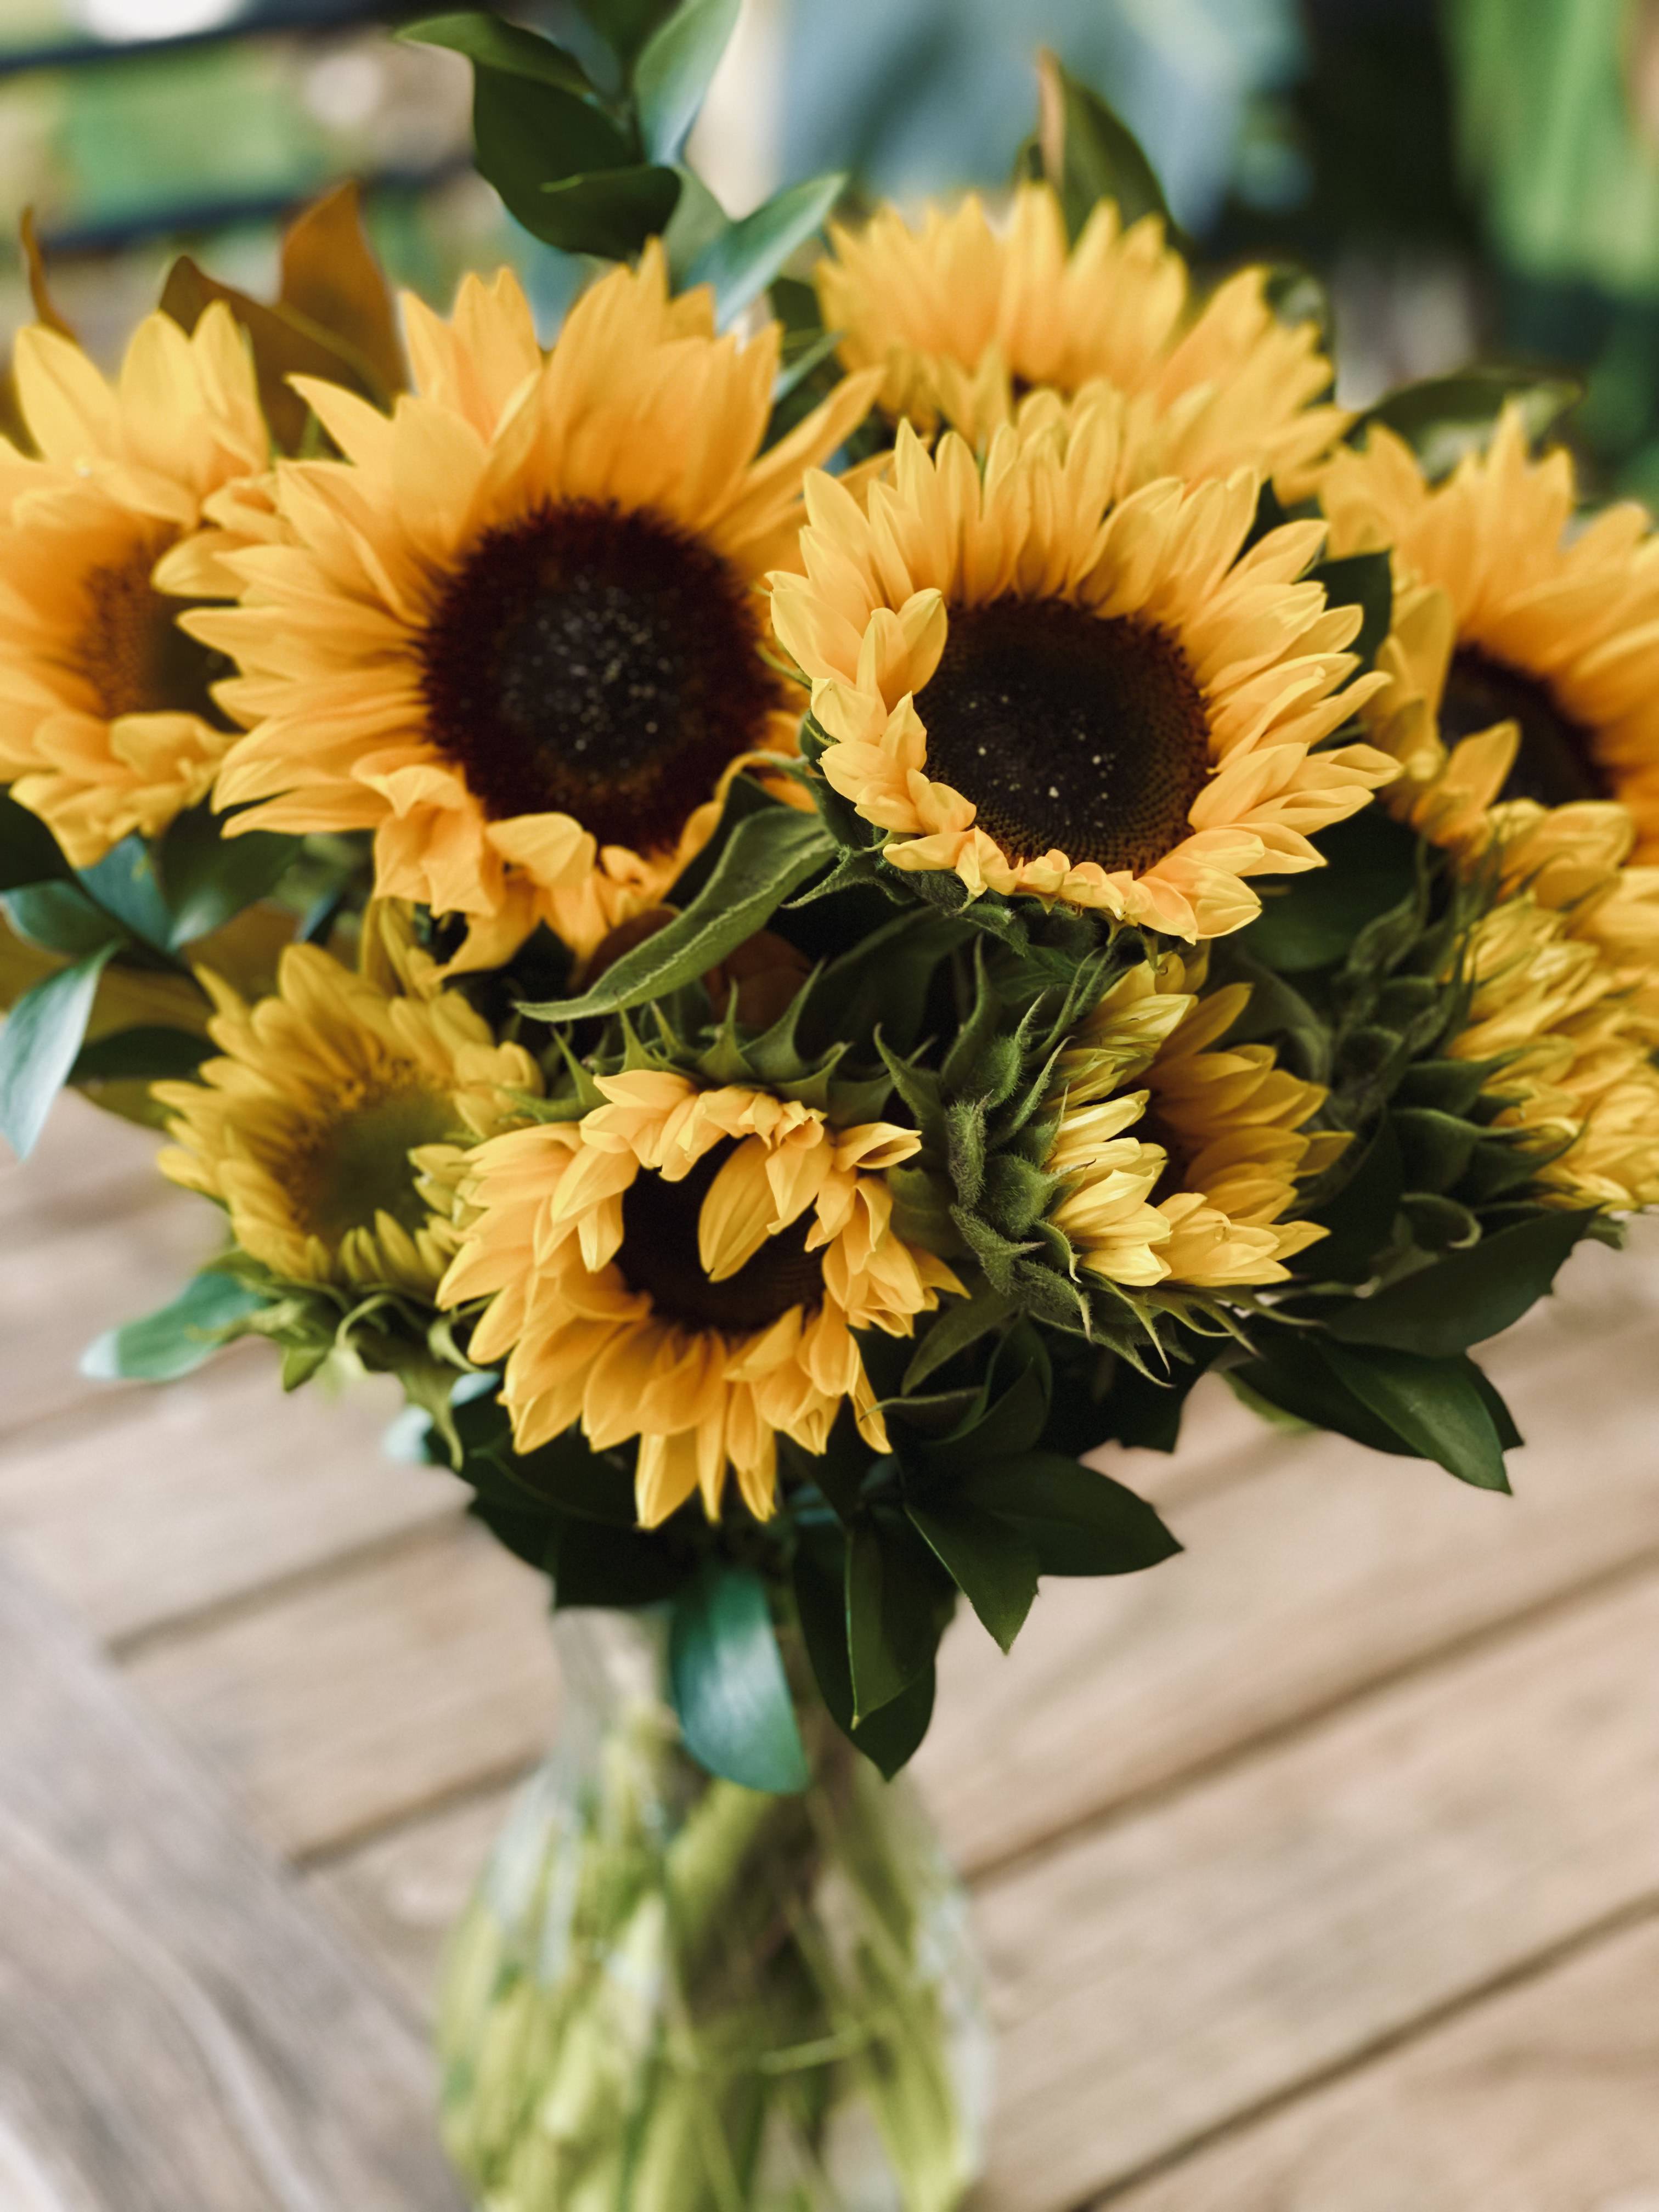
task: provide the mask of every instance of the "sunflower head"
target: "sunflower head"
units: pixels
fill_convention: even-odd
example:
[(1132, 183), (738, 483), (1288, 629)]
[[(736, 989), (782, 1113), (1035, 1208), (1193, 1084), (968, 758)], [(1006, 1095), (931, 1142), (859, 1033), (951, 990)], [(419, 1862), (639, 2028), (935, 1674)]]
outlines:
[(600, 1102), (574, 1119), (492, 1137), (471, 1153), (464, 1194), (471, 1223), (439, 1294), (448, 1307), (485, 1300), (468, 1346), (475, 1362), (505, 1361), (503, 1393), (518, 1449), (528, 1452), (577, 1423), (595, 1451), (637, 1439), (636, 1493), (641, 1522), (655, 1526), (698, 1491), (711, 1517), (718, 1514), (729, 1470), (750, 1510), (763, 1519), (775, 1510), (778, 1436), (818, 1454), (844, 1402), (873, 1449), (886, 1450), (885, 1429), (864, 1369), (855, 1331), (908, 1335), (943, 1291), (961, 1288), (948, 1267), (896, 1233), (884, 1171), (916, 1151), (915, 1133), (889, 1123), (833, 1127), (822, 1110), (743, 1084), (706, 1086), (668, 1068), (642, 1068), (596, 1079)]
[(810, 480), (802, 574), (773, 578), (776, 635), (811, 682), (813, 714), (829, 741), (818, 767), (884, 843), (884, 861), (908, 873), (953, 872), (965, 893), (1033, 894), (1192, 940), (1237, 929), (1260, 909), (1246, 878), (1319, 866), (1309, 833), (1356, 811), (1395, 767), (1370, 746), (1323, 746), (1383, 679), (1355, 674), (1358, 610), (1328, 606), (1321, 585), (1302, 580), (1323, 538), (1317, 523), (1285, 525), (1247, 548), (1260, 484), (1250, 471), (1191, 489), (1164, 480), (1114, 501), (1124, 410), (1104, 396), (1066, 420), (997, 433), (982, 468), (964, 441), (947, 433), (933, 454), (902, 425), (890, 475), (866, 483), (864, 499), (823, 475)]
[(254, 802), (235, 827), (374, 830), (377, 890), (467, 921), (462, 966), (497, 963), (544, 921), (583, 955), (629, 917), (648, 909), (713, 829), (723, 780), (745, 756), (792, 747), (797, 715), (764, 657), (757, 579), (785, 548), (804, 469), (837, 445), (867, 406), (874, 379), (849, 380), (786, 440), (762, 455), (780, 349), (774, 325), (746, 344), (715, 333), (707, 291), (670, 299), (662, 250), (653, 244), (636, 270), (617, 269), (580, 301), (544, 360), (515, 282), (465, 280), (453, 322), (405, 303), (417, 392), (400, 398), (390, 420), (335, 386), (307, 385), (307, 395), (344, 459), (279, 464), (276, 483), (284, 542), (242, 556), (243, 605), (192, 619), (192, 630), (240, 665), (222, 696), (246, 726), (217, 783), (221, 805)]
[(1047, 1165), (1060, 1183), (1048, 1219), (1063, 1235), (1078, 1266), (1109, 1284), (1130, 1289), (1220, 1294), (1286, 1280), (1287, 1261), (1327, 1233), (1311, 1222), (1288, 1220), (1301, 1184), (1323, 1173), (1349, 1142), (1342, 1132), (1308, 1133), (1304, 1126), (1325, 1105), (1326, 1091), (1282, 1070), (1267, 1044), (1223, 1045), (1249, 1001), (1249, 986), (1232, 985), (1196, 995), (1203, 975), (1173, 954), (1128, 971), (1091, 1012), (1055, 1065), (1057, 1121)]
[(154, 1095), (173, 1115), (168, 1125), (175, 1146), (160, 1158), (164, 1173), (224, 1204), (239, 1247), (281, 1280), (355, 1289), (381, 1285), (429, 1297), (453, 1252), (452, 1139), (471, 1141), (512, 1116), (522, 1095), (540, 1091), (540, 1071), (521, 1047), (500, 1044), (459, 994), (434, 990), (404, 963), (411, 989), (382, 989), (313, 947), (299, 945), (283, 954), (276, 994), (250, 1006), (210, 972), (202, 975), (217, 1008), (209, 1030), (222, 1056), (206, 1061), (199, 1081), (156, 1085)]
[(1290, 498), (1303, 496), (1347, 418), (1323, 398), (1333, 380), (1316, 325), (1281, 323), (1269, 301), (1266, 270), (1243, 270), (1200, 305), (1193, 300), (1190, 273), (1153, 215), (1125, 228), (1115, 203), (1098, 204), (1074, 245), (1068, 245), (1060, 198), (1048, 184), (1019, 185), (1006, 226), (994, 224), (979, 198), (970, 195), (950, 213), (929, 207), (919, 232), (889, 206), (857, 230), (831, 225), (832, 252), (815, 274), (824, 327), (843, 332), (840, 355), (848, 368), (879, 370), (883, 410), (928, 432), (945, 423), (979, 446), (1014, 417), (1024, 394), (1044, 391), (1070, 400), (1109, 386), (1132, 403), (1120, 461), (1120, 489), (1167, 473), (1194, 481), (1254, 465)]
[(215, 495), (265, 470), (270, 448), (251, 362), (228, 307), (212, 305), (190, 336), (161, 312), (141, 323), (112, 386), (70, 339), (40, 326), (19, 334), (15, 362), (20, 403), (38, 454), (24, 457), (0, 439), (0, 781), (47, 822), (73, 866), (90, 867), (131, 830), (154, 835), (208, 793), (232, 732), (210, 687), (229, 665), (179, 626), (189, 608), (235, 594), (238, 580), (219, 562), (232, 537), (204, 518)]
[(1324, 472), (1320, 490), (1337, 554), (1391, 548), (1395, 591), (1393, 630), (1378, 659), (1389, 680), (1366, 708), (1372, 735), (1403, 767), (1389, 803), (1437, 842), (1466, 847), (1507, 836), (1511, 804), (1560, 815), (1559, 838), (1597, 839), (1608, 803), (1622, 804), (1632, 818), (1641, 859), (1659, 856), (1659, 551), (1644, 512), (1632, 502), (1613, 507), (1578, 528), (1572, 463), (1565, 450), (1532, 458), (1521, 408), (1506, 406), (1486, 451), (1468, 453), (1445, 480), (1431, 483), (1409, 446), (1384, 426), (1373, 426), (1362, 449), (1341, 451)]

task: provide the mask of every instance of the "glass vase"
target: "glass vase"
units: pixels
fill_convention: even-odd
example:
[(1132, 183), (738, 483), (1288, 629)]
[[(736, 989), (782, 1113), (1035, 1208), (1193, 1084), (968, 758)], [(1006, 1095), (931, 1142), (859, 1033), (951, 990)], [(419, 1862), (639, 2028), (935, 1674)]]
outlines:
[(800, 1713), (814, 1779), (803, 1795), (773, 1797), (710, 1776), (684, 1753), (665, 1692), (666, 1625), (650, 1614), (591, 1612), (556, 1616), (566, 1698), (559, 1748), (522, 1790), (451, 1942), (438, 2010), (445, 2146), (486, 2212), (950, 2212), (980, 2171), (991, 2043), (964, 1895), (918, 1797), (903, 1778), (888, 1784), (810, 1704)]

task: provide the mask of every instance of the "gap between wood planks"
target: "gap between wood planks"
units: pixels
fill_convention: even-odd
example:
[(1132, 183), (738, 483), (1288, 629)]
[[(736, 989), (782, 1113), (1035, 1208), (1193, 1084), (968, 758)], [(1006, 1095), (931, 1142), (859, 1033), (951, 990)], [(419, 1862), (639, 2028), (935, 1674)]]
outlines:
[[(1273, 2119), (1343, 2084), (1356, 2081), (1386, 2058), (1409, 2052), (1457, 2023), (1468, 2021), (1499, 1999), (1528, 1991), (1543, 1992), (1565, 1969), (1601, 1954), (1612, 1956), (1632, 1937), (1659, 1929), (1659, 1891), (1629, 1903), (1425, 2011), (1407, 2022), (1177, 2145), (1103, 2191), (1089, 2193), (1067, 2212), (1092, 2212), (1092, 2208), (1124, 2207), (1144, 2199), (1150, 2185), (1178, 2177), (1194, 2160), (1251, 2138)], [(1629, 2212), (1644, 2212), (1638, 2203)]]

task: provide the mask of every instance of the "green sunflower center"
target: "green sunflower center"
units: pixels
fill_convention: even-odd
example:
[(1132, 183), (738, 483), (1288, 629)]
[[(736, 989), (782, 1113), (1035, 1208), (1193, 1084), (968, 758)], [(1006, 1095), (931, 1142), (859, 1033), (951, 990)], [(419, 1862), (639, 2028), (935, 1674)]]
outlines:
[(1471, 647), (1461, 647), (1454, 655), (1441, 708), (1442, 731), (1449, 744), (1506, 720), (1517, 721), (1522, 733), (1515, 763), (1498, 796), (1503, 799), (1527, 799), (1548, 805), (1613, 797), (1612, 785), (1595, 755), (1589, 732), (1563, 712), (1547, 684)]
[(415, 1170), (407, 1157), (411, 1148), (437, 1141), (453, 1131), (456, 1119), (448, 1098), (415, 1081), (367, 1083), (349, 1088), (334, 1118), (310, 1129), (285, 1158), (279, 1175), (300, 1230), (333, 1248), (353, 1229), (372, 1229), (382, 1211), (411, 1233), (424, 1226), (431, 1211), (416, 1188)]
[(652, 515), (588, 501), (544, 507), (519, 524), (483, 532), (441, 600), (422, 641), (423, 686), (433, 744), (461, 769), (471, 790), (494, 819), (556, 811), (574, 817), (600, 841), (647, 851), (673, 846), (689, 814), (708, 798), (727, 761), (761, 742), (779, 690), (758, 652), (761, 631), (747, 582), (714, 551)]
[(162, 547), (148, 543), (137, 546), (128, 558), (90, 571), (83, 585), (83, 618), (69, 656), (74, 667), (92, 686), (105, 719), (143, 713), (186, 712), (222, 730), (232, 726), (212, 698), (209, 686), (235, 672), (229, 659), (191, 638), (178, 626), (178, 617), (200, 603), (156, 592), (149, 579)]
[(822, 1253), (805, 1249), (813, 1216), (811, 1211), (769, 1239), (739, 1271), (721, 1282), (711, 1282), (702, 1270), (698, 1254), (698, 1224), (702, 1202), (732, 1146), (727, 1142), (704, 1155), (684, 1180), (671, 1183), (653, 1171), (642, 1170), (623, 1197), (623, 1237), (617, 1261), (630, 1288), (648, 1296), (659, 1316), (691, 1329), (712, 1329), (735, 1334), (761, 1331), (796, 1305), (815, 1311), (823, 1300)]
[(978, 823), (1016, 863), (1059, 850), (1072, 862), (1094, 861), (1108, 871), (1145, 872), (1188, 835), (1188, 814), (1210, 773), (1209, 727), (1204, 697), (1177, 642), (1160, 627), (1133, 617), (1100, 618), (1071, 604), (1006, 597), (981, 605), (951, 608), (945, 655), (917, 702), (927, 730), (927, 773), (974, 801)]

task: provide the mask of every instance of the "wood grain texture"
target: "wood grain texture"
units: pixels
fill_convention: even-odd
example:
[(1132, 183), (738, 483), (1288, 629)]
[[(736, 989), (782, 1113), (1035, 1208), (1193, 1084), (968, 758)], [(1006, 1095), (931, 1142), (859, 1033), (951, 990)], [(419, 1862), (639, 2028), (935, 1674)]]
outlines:
[(12, 1569), (0, 1571), (0, 2174), (7, 2203), (40, 2212), (458, 2212), (459, 2200), (432, 2132), (430, 2071), (421, 2045), (297, 1887), (252, 1846), (216, 1796), (161, 1736), (76, 1629)]
[(1659, 1895), (1659, 1704), (1650, 1689), (1659, 1664), (1659, 1573), (1355, 1706), (1291, 1744), (1145, 1812), (1079, 1838), (981, 1887), (979, 1905), (1000, 2030), (1001, 2098), (988, 2203), (1000, 2212), (1055, 2212), (1129, 2177), (1188, 2142), (1345, 2061), (1619, 1910)]
[(36, 1425), (0, 1453), (0, 1534), (44, 1583), (108, 1639), (128, 1638), (194, 1612), (219, 1606), (386, 1537), (459, 1514), (467, 1493), (445, 1470), (392, 1462), (380, 1449), (384, 1430), (402, 1401), (391, 1378), (373, 1378), (334, 1398), (312, 1388), (283, 1399), (270, 1346), (235, 1346), (192, 1377), (123, 1394), (118, 1408), (95, 1401), (90, 1413)]
[(1619, 1932), (1328, 2087), (1185, 2160), (1161, 2179), (1109, 2197), (1113, 2212), (1659, 2212), (1659, 1922)]
[(398, 1551), (204, 1627), (155, 1641), (135, 1654), (128, 1673), (176, 1725), (184, 1739), (228, 1778), (261, 1832), (291, 1854), (329, 1849), (492, 1777), (505, 1777), (528, 1764), (550, 1743), (556, 1726), (556, 1676), (546, 1620), (546, 1584), (469, 1522), (445, 1523)]

